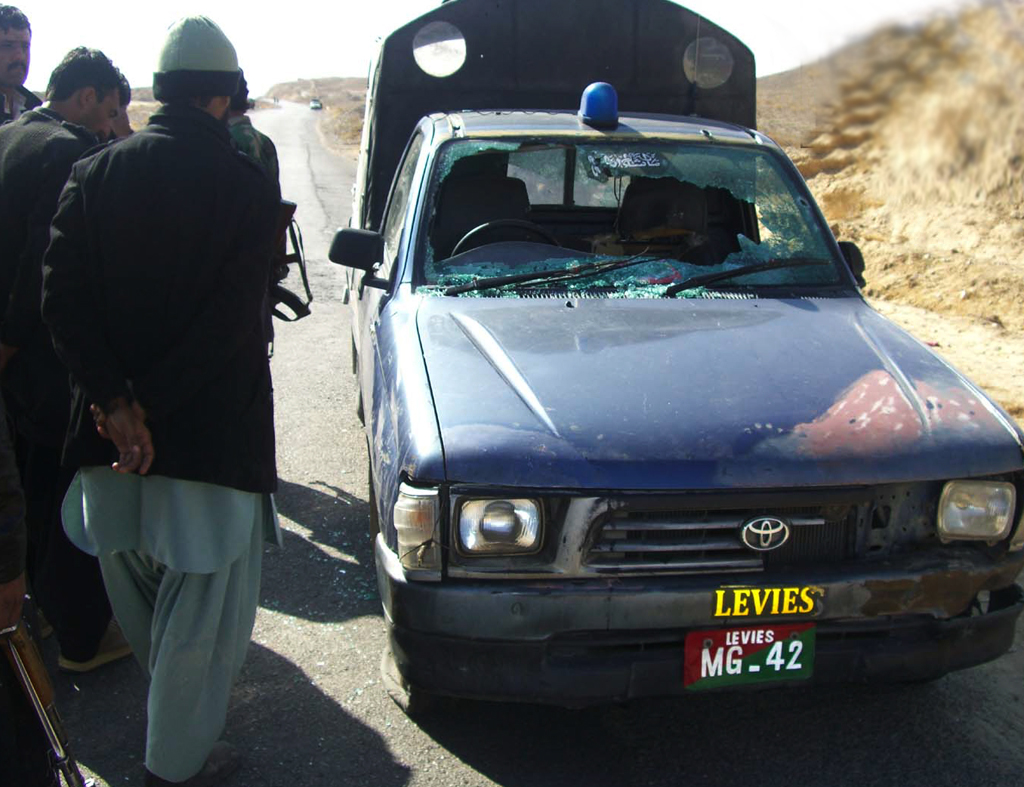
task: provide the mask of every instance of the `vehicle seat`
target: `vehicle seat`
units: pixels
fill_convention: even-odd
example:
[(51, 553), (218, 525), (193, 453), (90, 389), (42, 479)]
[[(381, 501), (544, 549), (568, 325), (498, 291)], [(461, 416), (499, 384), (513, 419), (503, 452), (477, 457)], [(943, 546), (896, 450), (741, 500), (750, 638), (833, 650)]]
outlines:
[(686, 233), (707, 234), (707, 203), (704, 190), (691, 183), (682, 182), (673, 178), (656, 178), (638, 177), (632, 179), (624, 193), (618, 217), (618, 229), (621, 237), (641, 240), (660, 236), (664, 237)]
[(455, 245), (467, 232), (489, 221), (505, 219), (525, 220), (530, 208), (527, 187), (522, 179), (492, 175), (474, 175), (467, 177), (449, 177), (442, 185), (438, 200), (431, 240), (436, 259), (444, 259), (450, 256)]
[(631, 180), (624, 193), (617, 219), (620, 253), (633, 254), (648, 251), (695, 264), (710, 265), (720, 261), (709, 241), (707, 193), (695, 184), (668, 177), (660, 178), (636, 177)]

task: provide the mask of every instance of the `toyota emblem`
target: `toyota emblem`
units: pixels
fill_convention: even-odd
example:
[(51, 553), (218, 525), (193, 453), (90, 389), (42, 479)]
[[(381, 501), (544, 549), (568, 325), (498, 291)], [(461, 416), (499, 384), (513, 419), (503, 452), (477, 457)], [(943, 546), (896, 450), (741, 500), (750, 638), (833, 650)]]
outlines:
[(773, 517), (757, 517), (743, 524), (740, 533), (743, 543), (752, 550), (763, 552), (773, 550), (780, 547), (787, 542), (790, 535), (790, 525), (781, 519)]

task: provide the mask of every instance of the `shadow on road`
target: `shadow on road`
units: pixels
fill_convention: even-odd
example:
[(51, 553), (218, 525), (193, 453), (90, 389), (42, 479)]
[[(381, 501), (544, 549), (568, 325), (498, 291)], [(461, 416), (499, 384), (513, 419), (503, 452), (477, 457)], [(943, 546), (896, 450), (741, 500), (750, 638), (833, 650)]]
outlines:
[(400, 787), (408, 782), (409, 770), (394, 760), (385, 741), (377, 732), (360, 722), (314, 685), (297, 666), (266, 647), (252, 644), (243, 673), (233, 695), (226, 737), (247, 751), (246, 770), (232, 783), (268, 785), (326, 785), (371, 784), (377, 787)]
[(352, 618), (380, 614), (379, 596), (377, 592), (372, 542), (367, 530), (368, 507), (366, 502), (325, 484), (320, 489), (280, 480), (275, 499), (280, 515), (309, 532), (308, 536), (283, 530), (284, 550), (268, 549), (264, 555), (261, 606), (267, 609), (316, 622), (342, 622)]
[(366, 501), (351, 495), (339, 488), (320, 481), (305, 485), (279, 479), (275, 500), (279, 514), (304, 528), (310, 530), (312, 539), (320, 543), (336, 547), (343, 543), (350, 543), (357, 548), (363, 547), (372, 555), (367, 528), (369, 509)]
[[(443, 700), (433, 715), (417, 720), (423, 730), (467, 765), (504, 787), (562, 787), (573, 784), (619, 787), (626, 785), (762, 785), (861, 785), (959, 784), (951, 774), (972, 773), (971, 785), (1019, 784), (1020, 775), (997, 753), (1006, 747), (1009, 728), (991, 740), (999, 719), (979, 728), (973, 715), (968, 684), (953, 676), (930, 686), (873, 688), (857, 687), (689, 697), (683, 700), (656, 700), (578, 711), (541, 707)], [(984, 713), (985, 700), (977, 697), (978, 713)]]
[[(249, 649), (243, 672), (232, 693), (225, 736), (243, 752), (243, 771), (229, 782), (233, 785), (322, 785), (368, 783), (385, 787), (400, 787), (408, 781), (407, 769), (394, 761), (382, 737), (346, 712), (340, 705), (317, 688), (295, 664), (255, 642)], [(111, 785), (142, 785), (146, 718), (146, 682), (138, 665), (128, 660), (92, 674), (73, 678), (63, 674), (55, 675), (61, 711), (71, 738), (72, 751), (82, 765)]]

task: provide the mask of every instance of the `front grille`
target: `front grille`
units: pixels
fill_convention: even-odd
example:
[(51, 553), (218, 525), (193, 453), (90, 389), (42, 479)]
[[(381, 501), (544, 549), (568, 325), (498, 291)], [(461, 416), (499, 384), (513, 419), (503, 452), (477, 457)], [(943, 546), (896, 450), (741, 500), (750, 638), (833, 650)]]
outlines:
[[(773, 508), (769, 511), (744, 509), (720, 510), (645, 511), (634, 508), (608, 511), (594, 523), (593, 537), (584, 562), (594, 570), (673, 573), (724, 573), (759, 572), (787, 566), (841, 562), (855, 556), (857, 518), (853, 506), (827, 506), (823, 507)], [(744, 545), (740, 537), (740, 529), (745, 522), (758, 515), (768, 515), (786, 520), (791, 526), (790, 539), (778, 549), (757, 553)]]

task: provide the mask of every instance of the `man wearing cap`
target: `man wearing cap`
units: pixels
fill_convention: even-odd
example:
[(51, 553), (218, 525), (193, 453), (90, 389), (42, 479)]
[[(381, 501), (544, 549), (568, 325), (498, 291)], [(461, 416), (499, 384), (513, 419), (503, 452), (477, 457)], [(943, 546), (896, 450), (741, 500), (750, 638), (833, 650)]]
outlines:
[(238, 752), (219, 738), (223, 730), (231, 687), (241, 667), (256, 615), (263, 538), (278, 536), (272, 499), (276, 478), (271, 380), (263, 332), (263, 306), (269, 281), (279, 193), (262, 169), (232, 147), (225, 120), (239, 74), (235, 50), (221, 30), (206, 17), (186, 17), (170, 27), (154, 78), (154, 95), (163, 105), (144, 129), (78, 162), (62, 195), (44, 262), (43, 316), (75, 384), (66, 458), (81, 468), (64, 503), (64, 526), (73, 542), (98, 556), (114, 611), (149, 680), (145, 785), (214, 785), (238, 765)]
[(0, 123), (4, 123), (18, 118), (22, 112), (37, 107), (42, 103), (37, 96), (23, 86), (28, 74), (30, 59), (31, 29), (27, 18), (18, 8), (7, 5), (0, 5)]

